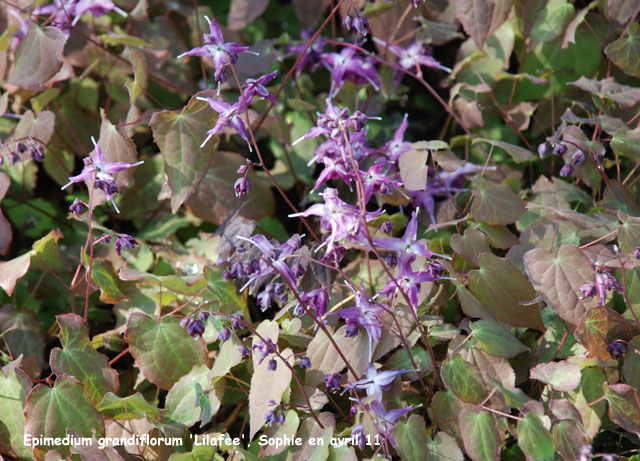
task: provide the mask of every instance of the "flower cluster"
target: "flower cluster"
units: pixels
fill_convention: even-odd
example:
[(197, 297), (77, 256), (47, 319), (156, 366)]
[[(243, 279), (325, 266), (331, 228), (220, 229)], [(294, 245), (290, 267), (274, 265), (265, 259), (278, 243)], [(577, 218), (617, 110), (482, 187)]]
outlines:
[[(4, 164), (6, 158), (10, 165), (13, 165), (22, 160), (30, 158), (37, 162), (42, 162), (44, 159), (44, 146), (39, 142), (30, 137), (22, 141), (7, 141), (6, 143), (0, 138), (0, 166)], [(6, 155), (3, 155), (5, 151), (7, 151)]]
[(114, 4), (112, 0), (54, 0), (53, 3), (40, 6), (34, 9), (33, 14), (37, 16), (48, 16), (52, 18), (52, 24), (64, 31), (68, 32), (70, 28), (76, 25), (83, 15), (88, 14), (98, 18), (103, 16), (113, 10), (124, 17), (128, 16), (125, 12)]
[(605, 266), (600, 266), (595, 264), (593, 265), (595, 272), (594, 281), (582, 285), (579, 289), (581, 294), (580, 299), (596, 296), (598, 297), (600, 307), (605, 305), (607, 291), (615, 291), (622, 293), (623, 289), (619, 282), (612, 274), (613, 269)]

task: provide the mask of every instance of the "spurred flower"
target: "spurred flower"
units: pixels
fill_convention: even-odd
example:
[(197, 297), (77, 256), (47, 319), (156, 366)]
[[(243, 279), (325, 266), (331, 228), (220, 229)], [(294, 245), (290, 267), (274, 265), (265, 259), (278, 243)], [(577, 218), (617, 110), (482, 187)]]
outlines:
[[(379, 371), (372, 362), (369, 366), (366, 372), (366, 377), (351, 384), (346, 385), (344, 390), (360, 389), (364, 389), (369, 397), (370, 396), (389, 390), (394, 379), (399, 375), (407, 371), (403, 369), (397, 370)], [(383, 398), (380, 394), (379, 399)]]
[(127, 234), (119, 234), (119, 235), (115, 243), (115, 248), (118, 255), (122, 254), (121, 253), (122, 249), (126, 249), (130, 250), (139, 244), (135, 239), (135, 238)]
[(413, 410), (414, 407), (411, 405), (407, 407), (395, 409), (387, 411), (380, 400), (374, 400), (370, 405), (372, 409), (378, 418), (378, 427), (382, 435), (384, 435), (394, 448), (396, 447), (394, 436), (394, 428), (397, 420), (402, 416)]
[(326, 53), (322, 55), (322, 61), (331, 73), (331, 88), (329, 94), (333, 97), (338, 93), (346, 81), (351, 81), (357, 84), (369, 83), (373, 86), (375, 90), (379, 90), (380, 84), (375, 66), (371, 60), (358, 54), (354, 48), (350, 47), (345, 47), (339, 52)]
[(118, 188), (115, 182), (113, 175), (127, 169), (140, 165), (145, 162), (141, 161), (132, 164), (120, 161), (114, 162), (107, 162), (104, 154), (101, 148), (92, 136), (92, 141), (95, 147), (93, 156), (90, 154), (82, 160), (85, 166), (79, 175), (69, 177), (69, 182), (61, 188), (63, 190), (72, 184), (81, 182), (90, 181), (95, 179), (94, 187), (103, 190), (107, 199), (111, 201), (117, 212), (119, 211), (113, 200), (113, 196), (118, 192)]
[[(421, 75), (421, 71), (420, 67), (423, 66), (439, 69), (450, 73), (451, 69), (441, 64), (433, 57), (431, 48), (416, 40), (406, 47), (396, 44), (390, 44), (381, 40), (373, 38), (377, 43), (381, 44), (398, 57), (397, 64), (399, 68)], [(396, 76), (396, 80), (400, 80), (402, 73), (397, 72)]]
[(384, 145), (382, 149), (387, 155), (390, 161), (397, 162), (400, 156), (412, 149), (412, 144), (404, 140), (404, 136), (408, 126), (408, 114), (404, 114), (403, 120), (394, 133), (393, 138)]
[(237, 198), (241, 198), (249, 192), (251, 184), (247, 177), (242, 177), (237, 179), (234, 185), (234, 193)]
[[(247, 144), (250, 152), (252, 149), (248, 138), (245, 123), (241, 115), (244, 111), (245, 107), (241, 96), (235, 104), (231, 105), (221, 100), (211, 98), (197, 97), (197, 99), (207, 102), (214, 111), (218, 112), (219, 116), (214, 127), (207, 131), (207, 137), (200, 146), (201, 148), (216, 134), (228, 127), (235, 129), (238, 134), (244, 139)], [(247, 107), (250, 103), (245, 94)]]
[(272, 80), (277, 74), (277, 70), (272, 72), (264, 75), (256, 79), (249, 78), (245, 80), (244, 86), (245, 86), (244, 92), (246, 100), (250, 100), (256, 95), (257, 95), (269, 100), (274, 104), (277, 104), (277, 100), (275, 98), (267, 89), (264, 84)]
[(225, 42), (221, 31), (215, 20), (211, 20), (208, 16), (204, 16), (210, 27), (210, 34), (204, 34), (204, 45), (201, 47), (197, 47), (178, 56), (180, 58), (186, 55), (190, 56), (207, 57), (212, 58), (214, 69), (214, 78), (219, 83), (224, 83), (227, 79), (226, 67), (230, 64), (236, 64), (238, 59), (238, 53), (247, 52), (249, 48), (248, 46), (243, 46), (233, 42)]

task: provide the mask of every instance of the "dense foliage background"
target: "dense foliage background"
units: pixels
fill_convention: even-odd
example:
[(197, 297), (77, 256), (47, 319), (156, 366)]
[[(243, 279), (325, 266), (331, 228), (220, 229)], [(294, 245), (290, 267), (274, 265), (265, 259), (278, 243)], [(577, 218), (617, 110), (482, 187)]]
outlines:
[[(1, 0), (0, 5), (0, 255), (0, 453), (8, 459), (158, 460), (267, 459), (539, 460), (640, 459), (640, 182), (640, 24), (640, 1), (496, 0), (292, 0), (169, 1), (159, 0)], [(68, 436), (94, 439), (94, 444), (35, 445), (29, 441)], [(136, 436), (136, 443), (103, 449), (99, 440)]]

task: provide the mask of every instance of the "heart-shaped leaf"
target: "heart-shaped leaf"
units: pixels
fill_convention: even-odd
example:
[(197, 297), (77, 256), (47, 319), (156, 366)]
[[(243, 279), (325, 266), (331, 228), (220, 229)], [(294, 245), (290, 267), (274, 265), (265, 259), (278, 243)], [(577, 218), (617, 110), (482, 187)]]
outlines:
[(489, 243), (485, 234), (479, 230), (470, 228), (465, 230), (464, 235), (456, 234), (452, 235), (450, 239), (450, 246), (468, 262), (477, 266), (478, 264), (478, 256), (482, 253), (490, 251)]
[(565, 320), (574, 325), (578, 325), (584, 321), (587, 311), (597, 305), (597, 301), (595, 297), (580, 299), (580, 287), (587, 283), (593, 282), (595, 275), (589, 260), (577, 246), (571, 245), (563, 245), (556, 255), (543, 249), (533, 249), (524, 255), (525, 268), (531, 282), (544, 301)]
[(117, 392), (119, 384), (117, 372), (109, 366), (107, 357), (97, 352), (92, 346), (89, 339), (89, 329), (85, 320), (80, 316), (73, 314), (63, 314), (56, 317), (60, 330), (59, 338), (63, 348), (54, 348), (51, 353), (50, 364), (53, 372), (58, 375), (64, 374), (72, 376), (84, 384), (85, 396), (96, 405), (107, 392)]
[(483, 381), (480, 377), (480, 371), (473, 365), (463, 359), (460, 354), (456, 354), (448, 360), (443, 363), (441, 371), (442, 378), (449, 389), (464, 402), (478, 404), (484, 401), (488, 394)]
[(552, 435), (545, 427), (539, 417), (535, 414), (531, 412), (525, 415), (524, 419), (520, 420), (517, 425), (518, 439), (518, 445), (526, 455), (537, 461), (553, 461), (555, 454), (555, 447)]
[[(210, 420), (211, 416), (217, 412), (221, 404), (222, 394), (224, 390), (209, 368), (203, 365), (197, 365), (189, 373), (181, 378), (171, 389), (167, 395), (166, 403), (167, 415), (171, 419), (188, 427), (193, 425), (198, 421), (202, 421), (202, 425), (207, 424), (206, 418)], [(204, 406), (199, 403), (199, 396), (196, 387), (200, 385), (200, 394), (207, 396)], [(204, 414), (208, 411), (208, 415)]]
[(475, 179), (476, 189), (476, 194), (471, 209), (471, 214), (475, 217), (490, 224), (510, 224), (516, 222), (525, 211), (525, 204), (506, 184), (494, 184), (480, 177)]
[(35, 380), (40, 374), (44, 366), (45, 334), (41, 323), (36, 314), (30, 310), (24, 310), (18, 311), (11, 305), (5, 305), (0, 310), (0, 335), (14, 357), (23, 356), (20, 367), (25, 371)]
[(421, 190), (425, 190), (427, 185), (428, 167), (426, 164), (429, 154), (427, 150), (422, 149), (420, 150), (411, 150), (401, 155), (398, 161), (401, 179), (405, 188), (410, 191)]
[(145, 378), (163, 389), (169, 389), (183, 376), (190, 372), (193, 366), (207, 364), (207, 350), (202, 338), (195, 340), (189, 336), (186, 329), (180, 326), (180, 318), (173, 316), (167, 316), (158, 321), (145, 314), (136, 312), (129, 317), (124, 340), (129, 344), (131, 353)]
[(609, 404), (609, 415), (612, 421), (628, 431), (636, 434), (640, 434), (640, 400), (638, 397), (637, 390), (626, 384), (619, 384), (611, 385), (607, 384), (605, 387), (605, 396)]
[(514, 2), (513, 0), (455, 0), (456, 16), (463, 26), (465, 31), (470, 35), (479, 49), (482, 49), (486, 39), (502, 25), (508, 17)]
[(411, 461), (423, 461), (425, 458), (424, 449), (428, 442), (426, 426), (423, 418), (418, 415), (411, 415), (406, 422), (399, 422), (395, 425), (394, 432), (394, 436), (398, 450), (402, 460)]
[(506, 328), (497, 322), (490, 320), (481, 320), (471, 323), (473, 334), (478, 344), (483, 350), (489, 354), (501, 357), (510, 358), (514, 357), (523, 352), (528, 352), (529, 348), (522, 343)]
[(478, 259), (480, 269), (471, 271), (469, 275), (469, 287), (471, 291), (484, 307), (498, 320), (513, 326), (533, 328), (543, 331), (544, 327), (538, 305), (528, 305), (536, 296), (531, 285), (523, 274), (509, 261), (489, 253), (483, 253)]
[(621, 69), (627, 74), (636, 77), (640, 77), (640, 26), (635, 20), (628, 27), (626, 36), (619, 38), (608, 45), (605, 49), (605, 54)]
[(31, 380), (21, 369), (17, 368), (18, 362), (14, 361), (4, 366), (0, 372), (0, 406), (1, 410), (0, 415), (0, 453), (19, 457), (21, 459), (34, 460), (31, 447), (25, 446), (23, 434), (26, 422), (24, 414), (25, 401), (32, 385)]
[(463, 439), (465, 451), (472, 460), (477, 461), (490, 461), (495, 460), (498, 456), (500, 446), (498, 434), (495, 421), (488, 411), (465, 409), (460, 413), (459, 420), (460, 430)]
[(588, 443), (587, 438), (580, 426), (576, 422), (569, 420), (563, 420), (556, 424), (553, 429), (553, 437), (556, 449), (563, 459), (579, 459), (583, 449)]
[(204, 92), (194, 95), (180, 113), (169, 111), (164, 111), (154, 114), (150, 123), (154, 138), (165, 161), (164, 165), (172, 195), (171, 202), (172, 212), (176, 213), (179, 208), (194, 192), (207, 173), (212, 162), (215, 143), (210, 142), (200, 147), (207, 136), (206, 132), (212, 127), (218, 117), (209, 107), (206, 101), (200, 101), (197, 97), (206, 97), (208, 93)]
[(123, 398), (119, 397), (109, 391), (104, 396), (102, 400), (97, 406), (97, 410), (106, 417), (112, 419), (137, 419), (148, 418), (152, 419), (161, 415), (162, 411), (158, 409), (156, 405), (149, 404), (139, 392)]
[(11, 84), (26, 89), (36, 90), (57, 73), (62, 66), (61, 59), (66, 41), (68, 37), (57, 27), (45, 27), (41, 29), (36, 23), (29, 21), (27, 33), (20, 43), (15, 54), (15, 66), (7, 81)]
[(562, 362), (555, 362), (543, 363), (536, 366), (531, 370), (531, 378), (552, 386), (555, 389), (562, 392), (569, 392), (577, 388), (580, 384), (581, 376), (580, 365), (564, 361)]
[[(27, 398), (25, 407), (26, 425), (24, 433), (25, 441), (29, 438), (51, 437), (63, 439), (70, 431), (81, 437), (104, 437), (105, 431), (103, 417), (85, 396), (82, 384), (70, 376), (62, 375), (57, 378), (52, 388), (44, 384), (40, 384), (33, 388)], [(53, 449), (66, 458), (70, 455), (69, 445), (40, 445), (33, 448), (34, 454), (38, 460), (44, 460), (46, 452)]]
[(615, 340), (629, 341), (632, 335), (630, 326), (624, 318), (614, 310), (602, 306), (590, 310), (587, 314), (585, 321), (576, 329), (575, 336), (580, 342), (589, 352), (591, 356), (604, 360), (609, 360), (611, 356), (607, 349), (608, 345)]

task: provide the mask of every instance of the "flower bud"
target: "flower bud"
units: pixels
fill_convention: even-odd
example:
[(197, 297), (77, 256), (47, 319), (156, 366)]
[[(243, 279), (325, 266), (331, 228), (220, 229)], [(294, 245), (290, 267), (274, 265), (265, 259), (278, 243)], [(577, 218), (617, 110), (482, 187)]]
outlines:
[(567, 177), (573, 174), (574, 171), (574, 167), (570, 164), (565, 164), (561, 169), (559, 173), (560, 176), (563, 177)]
[(311, 362), (309, 358), (310, 357), (304, 356), (300, 358), (299, 364), (300, 368), (305, 369), (307, 369), (311, 367)]
[(544, 158), (549, 154), (551, 149), (550, 148), (549, 144), (545, 142), (546, 143), (541, 143), (538, 147), (538, 152), (540, 159)]
[(234, 185), (234, 191), (237, 198), (241, 198), (249, 192), (251, 186), (250, 182), (246, 177), (242, 177), (237, 180)]
[(228, 327), (224, 327), (219, 333), (219, 337), (220, 341), (224, 342), (226, 341), (230, 338), (230, 334), (231, 334), (230, 330)]
[(395, 225), (391, 222), (389, 221), (385, 221), (381, 224), (380, 228), (381, 232), (389, 234), (393, 230), (394, 226)]
[(353, 27), (358, 34), (365, 36), (369, 33), (370, 29), (369, 23), (367, 19), (363, 16), (359, 16), (354, 19), (353, 20)]
[(82, 201), (77, 198), (76, 197), (74, 201), (69, 208), (70, 211), (79, 214), (83, 213), (86, 208), (88, 208), (86, 204)]
[(343, 19), (343, 25), (345, 29), (350, 30), (351, 30), (353, 24), (353, 20), (352, 16), (348, 15), (346, 15)]
[(559, 142), (561, 143), (556, 144), (553, 150), (553, 154), (556, 155), (565, 155), (563, 154), (567, 152), (567, 147), (565, 143)]
[(578, 166), (583, 164), (586, 160), (586, 155), (582, 150), (578, 150), (573, 154), (572, 159), (573, 164)]
[(270, 359), (268, 363), (268, 370), (271, 371), (275, 371), (277, 368), (277, 361), (274, 359)]
[(15, 145), (16, 148), (19, 153), (24, 153), (28, 150), (27, 149), (26, 145), (20, 142), (17, 142)]
[(44, 159), (44, 147), (40, 144), (35, 147), (35, 148), (31, 149), (30, 154), (31, 158), (35, 161), (38, 162), (42, 162)]
[(635, 258), (640, 260), (640, 246), (639, 246), (637, 247), (636, 247), (633, 253), (633, 254)]
[(248, 165), (245, 164), (240, 166), (237, 171), (238, 174), (244, 174), (248, 169)]
[(198, 318), (204, 322), (206, 322), (210, 316), (211, 315), (210, 312), (206, 311), (200, 311), (198, 314)]

